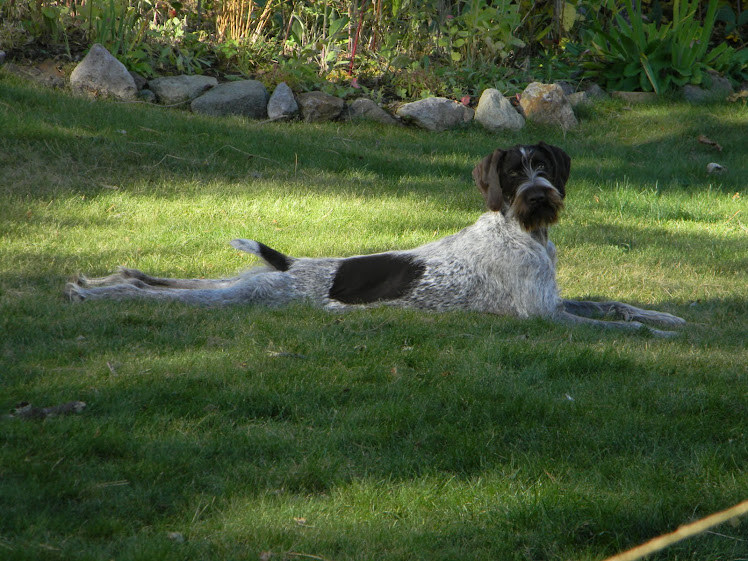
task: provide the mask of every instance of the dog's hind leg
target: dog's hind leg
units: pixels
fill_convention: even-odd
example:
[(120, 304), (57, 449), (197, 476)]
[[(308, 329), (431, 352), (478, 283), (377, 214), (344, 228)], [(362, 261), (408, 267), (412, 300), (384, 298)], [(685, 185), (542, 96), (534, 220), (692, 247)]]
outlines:
[(667, 313), (643, 309), (619, 302), (613, 301), (599, 302), (587, 301), (563, 300), (564, 310), (572, 315), (590, 318), (599, 317), (610, 317), (620, 319), (625, 321), (646, 322), (667, 326), (680, 326), (687, 323), (684, 319)]
[(188, 289), (152, 286), (139, 279), (129, 279), (129, 283), (123, 281), (117, 284), (97, 285), (93, 286), (72, 282), (67, 285), (65, 293), (73, 301), (106, 299), (115, 300), (148, 299), (166, 301), (173, 301), (199, 305), (218, 306), (251, 303), (273, 306), (286, 304), (297, 298), (293, 286), (293, 282), (290, 274), (273, 271), (239, 277), (231, 286)]
[(78, 276), (74, 283), (85, 287), (106, 286), (122, 284), (131, 284), (137, 286), (147, 286), (155, 288), (194, 289), (215, 289), (231, 287), (240, 280), (240, 276), (224, 279), (189, 279), (154, 277), (146, 274), (138, 270), (121, 267), (117, 272), (106, 277), (96, 278), (89, 278), (82, 276)]

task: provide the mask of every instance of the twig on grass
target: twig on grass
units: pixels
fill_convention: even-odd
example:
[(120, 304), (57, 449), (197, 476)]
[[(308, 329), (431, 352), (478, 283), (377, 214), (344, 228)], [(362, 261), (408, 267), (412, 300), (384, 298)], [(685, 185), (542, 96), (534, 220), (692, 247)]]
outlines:
[(326, 561), (326, 559), (320, 556), (298, 552), (287, 552), (286, 555), (294, 557), (301, 557), (318, 560), (319, 561)]
[(732, 519), (748, 513), (748, 499), (728, 509), (715, 513), (690, 524), (683, 525), (673, 532), (662, 535), (634, 548), (616, 555), (604, 561), (636, 561), (650, 554), (666, 548), (678, 542), (705, 532), (715, 526)]
[(741, 211), (740, 209), (734, 213), (731, 217), (727, 219), (725, 223), (728, 223), (734, 219), (737, 215), (741, 213)]
[(158, 166), (168, 158), (171, 158), (184, 161), (190, 161), (189, 159), (175, 156), (170, 154), (166, 154), (160, 161), (155, 164), (144, 167), (149, 167), (153, 168)]
[(236, 151), (249, 157), (269, 161), (280, 165), (280, 161), (269, 158), (246, 152), (235, 147), (231, 145), (225, 145), (220, 148), (206, 157), (205, 161), (206, 161), (225, 148), (229, 148)]
[(736, 541), (744, 542), (748, 541), (744, 539), (735, 537), (736, 536), (731, 536), (717, 532), (711, 531), (707, 531), (704, 533), (717, 536)]

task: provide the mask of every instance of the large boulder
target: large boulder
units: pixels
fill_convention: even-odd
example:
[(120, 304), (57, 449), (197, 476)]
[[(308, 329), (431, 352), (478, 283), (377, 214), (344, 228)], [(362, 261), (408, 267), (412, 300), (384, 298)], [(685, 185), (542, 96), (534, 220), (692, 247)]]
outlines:
[(340, 117), (346, 103), (340, 98), (325, 93), (320, 91), (311, 92), (300, 94), (298, 98), (302, 119), (307, 122), (312, 122), (334, 120)]
[(213, 77), (195, 75), (191, 76), (185, 75), (160, 77), (148, 81), (148, 88), (154, 93), (161, 104), (168, 105), (176, 105), (188, 102), (200, 96), (207, 90), (217, 85), (218, 81)]
[(460, 103), (441, 97), (433, 97), (405, 104), (397, 110), (397, 115), (406, 120), (414, 123), (418, 126), (431, 131), (439, 132), (468, 123), (473, 119), (474, 111)]
[(137, 92), (137, 88), (133, 78), (123, 64), (116, 59), (105, 47), (97, 43), (92, 46), (88, 53), (73, 71), (70, 77), (71, 88), (73, 92), (95, 97), (103, 96), (122, 101), (130, 101), (135, 99)]
[(487, 130), (496, 132), (504, 129), (517, 130), (521, 129), (525, 123), (525, 119), (515, 108), (498, 90), (490, 88), (485, 90), (482, 94), (475, 112), (475, 120), (479, 122)]
[(201, 96), (192, 101), (191, 108), (193, 112), (203, 114), (215, 116), (238, 115), (256, 119), (263, 119), (267, 117), (267, 106), (269, 95), (263, 84), (255, 80), (244, 80), (219, 84)]
[(286, 120), (294, 118), (299, 112), (299, 107), (296, 101), (292, 90), (285, 82), (281, 82), (276, 87), (269, 99), (267, 107), (268, 118), (272, 120)]
[(527, 120), (543, 124), (560, 126), (565, 130), (577, 126), (578, 122), (569, 101), (560, 86), (556, 84), (546, 84), (534, 82), (528, 85), (521, 95), (520, 104)]

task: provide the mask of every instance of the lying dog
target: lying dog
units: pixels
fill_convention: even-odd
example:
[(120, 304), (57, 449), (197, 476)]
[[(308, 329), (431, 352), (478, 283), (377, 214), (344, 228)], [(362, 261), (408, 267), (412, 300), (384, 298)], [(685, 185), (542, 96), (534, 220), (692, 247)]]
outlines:
[[(646, 321), (668, 326), (682, 325), (685, 321), (671, 314), (644, 310), (617, 302), (578, 302), (560, 299), (555, 278), (556, 247), (548, 240), (547, 227), (556, 222), (562, 208), (570, 167), (570, 158), (562, 149), (541, 142), (537, 145), (517, 146), (505, 150), (499, 149), (484, 158), (472, 172), (489, 210), (474, 224), (453, 235), (413, 249), (342, 258), (293, 258), (254, 240), (238, 239), (231, 241), (233, 247), (257, 256), (266, 263), (267, 267), (257, 267), (231, 279), (175, 279), (151, 277), (137, 270), (123, 268), (113, 275), (97, 279), (78, 278), (66, 288), (71, 300), (147, 298), (210, 305), (228, 305), (251, 303), (278, 306), (301, 300), (329, 309), (390, 305), (435, 311), (470, 310), (522, 318), (543, 317), (561, 321), (627, 329), (640, 329)], [(625, 322), (603, 321), (582, 317), (595, 314), (620, 316)], [(673, 332), (651, 330), (657, 335), (668, 336)]]

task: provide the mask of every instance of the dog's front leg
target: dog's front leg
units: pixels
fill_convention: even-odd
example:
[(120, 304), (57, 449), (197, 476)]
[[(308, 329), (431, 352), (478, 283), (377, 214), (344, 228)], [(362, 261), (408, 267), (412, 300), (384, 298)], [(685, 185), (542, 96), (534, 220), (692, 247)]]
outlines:
[(563, 300), (564, 311), (576, 316), (591, 317), (604, 317), (608, 316), (617, 318), (626, 321), (647, 322), (665, 326), (681, 326), (686, 324), (685, 320), (679, 317), (663, 312), (643, 309), (619, 302), (613, 301), (600, 302), (588, 301)]
[(677, 336), (678, 332), (658, 330), (637, 321), (604, 321), (575, 315), (566, 311), (561, 311), (555, 316), (558, 320), (564, 323), (572, 325), (585, 325), (608, 329), (613, 329), (629, 331), (646, 331), (657, 337), (669, 338)]

